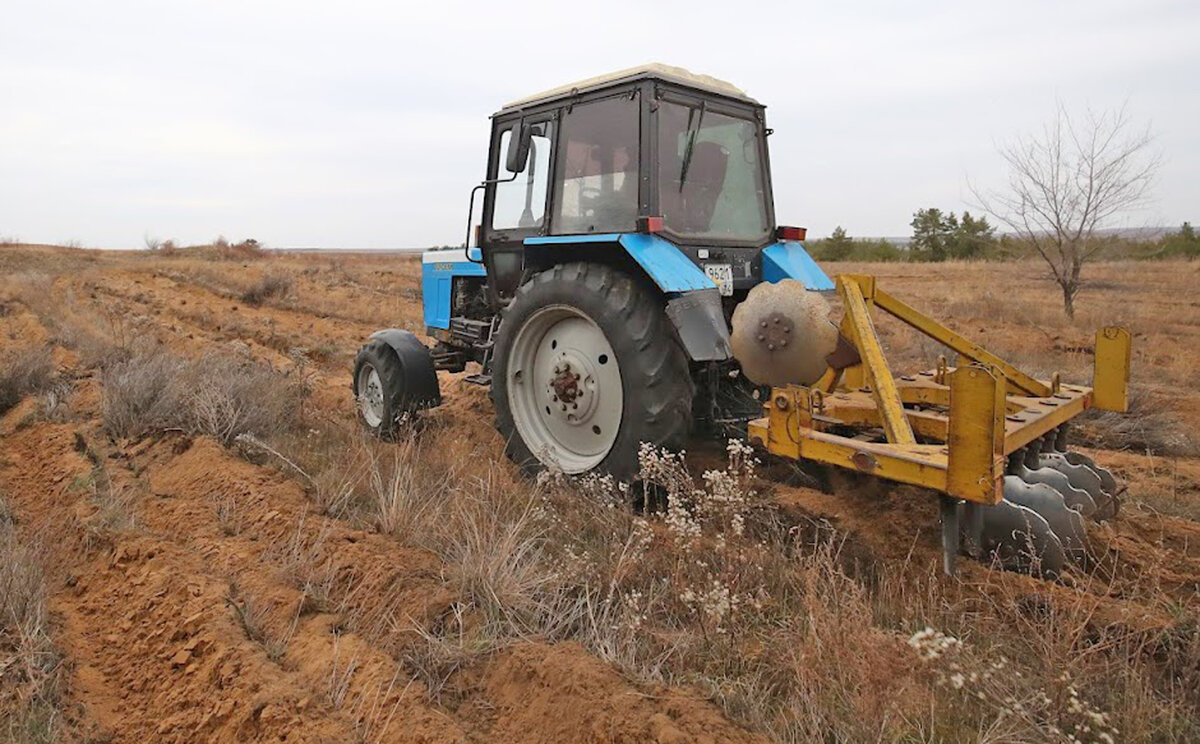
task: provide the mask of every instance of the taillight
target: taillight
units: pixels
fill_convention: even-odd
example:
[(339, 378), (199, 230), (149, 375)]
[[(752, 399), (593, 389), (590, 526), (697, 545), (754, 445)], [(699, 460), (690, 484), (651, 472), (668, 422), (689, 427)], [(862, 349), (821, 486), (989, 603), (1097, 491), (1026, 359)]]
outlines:
[(637, 231), (646, 234), (652, 234), (660, 232), (664, 230), (664, 221), (662, 216), (639, 216), (637, 219)]
[(784, 241), (803, 241), (806, 237), (806, 228), (801, 227), (783, 226), (778, 226), (776, 233), (777, 239)]

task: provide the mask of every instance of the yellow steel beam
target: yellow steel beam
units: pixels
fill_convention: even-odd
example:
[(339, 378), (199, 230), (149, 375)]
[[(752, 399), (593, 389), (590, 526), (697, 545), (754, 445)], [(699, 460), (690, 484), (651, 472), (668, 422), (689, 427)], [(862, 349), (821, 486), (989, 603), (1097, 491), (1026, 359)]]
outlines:
[[(938, 384), (932, 380), (932, 373), (923, 373), (918, 376), (900, 378), (897, 382), (902, 401), (907, 405), (922, 405), (942, 407), (948, 407), (950, 395), (948, 386)], [(1025, 407), (1019, 403), (1010, 400), (1007, 404), (1008, 413), (1018, 413)], [(952, 367), (948, 372), (954, 372)]]
[(1130, 375), (1131, 357), (1131, 335), (1128, 330), (1118, 327), (1106, 327), (1097, 332), (1095, 348), (1093, 388), (1093, 403), (1096, 408), (1123, 413), (1128, 410), (1128, 383)]
[(1031, 395), (1043, 397), (1051, 394), (1050, 387), (1027, 375), (977, 344), (958, 334), (883, 290), (874, 287), (873, 300), (875, 305), (912, 327), (955, 351), (959, 354), (974, 362), (997, 368), (1017, 388)]
[(950, 376), (951, 400), (948, 439), (948, 461), (945, 491), (952, 496), (979, 503), (994, 504), (1002, 499), (1001, 481), (1004, 465), (1002, 446), (1005, 428), (1006, 378), (978, 364), (957, 369)]
[(837, 285), (845, 306), (851, 340), (858, 351), (866, 384), (870, 387), (876, 403), (879, 408), (886, 437), (890, 443), (904, 445), (916, 444), (915, 437), (904, 413), (902, 401), (878, 340), (859, 281), (852, 277), (838, 277)]
[[(835, 394), (826, 396), (822, 413), (830, 419), (836, 419), (839, 424), (861, 428), (882, 426), (882, 420), (872, 396), (866, 393), (853, 392)], [(944, 413), (932, 410), (920, 410), (905, 408), (905, 414), (914, 433), (924, 440), (946, 441), (948, 420)]]
[(812, 385), (812, 388), (826, 392), (831, 392), (836, 389), (838, 385), (843, 379), (842, 370), (836, 370), (831, 367), (826, 369), (821, 378)]
[[(768, 416), (750, 422), (748, 429), (750, 441), (777, 455), (832, 465), (899, 482), (906, 483), (942, 491), (946, 490), (947, 456), (943, 445), (904, 445), (865, 442), (807, 428), (778, 425), (777, 420), (788, 417), (789, 412), (776, 410), (767, 405)], [(779, 439), (779, 431), (788, 433)]]
[[(1036, 398), (1025, 396), (1008, 396), (1003, 403), (1006, 416), (1003, 435), (1003, 453), (1010, 454), (1080, 414), (1092, 405), (1092, 392), (1086, 387), (1066, 385), (1058, 394), (1045, 398)], [(850, 427), (882, 427), (882, 419), (872, 397), (866, 393), (854, 391), (825, 395), (822, 413), (827, 420)], [(940, 410), (906, 408), (905, 413), (914, 432), (924, 441), (945, 442), (949, 440), (950, 417)], [(949, 406), (951, 391), (948, 386), (943, 396), (940, 392), (935, 395), (915, 394), (919, 389), (901, 387), (901, 396), (905, 403), (922, 403)], [(950, 373), (951, 379), (957, 370)]]
[(1077, 416), (1092, 405), (1092, 395), (1090, 390), (1083, 387), (1067, 386), (1060, 393), (1044, 398), (1015, 397), (1009, 401), (1021, 403), (1023, 407), (1019, 413), (1009, 415), (1006, 422), (1006, 430), (1003, 449), (1006, 455), (1017, 450)]

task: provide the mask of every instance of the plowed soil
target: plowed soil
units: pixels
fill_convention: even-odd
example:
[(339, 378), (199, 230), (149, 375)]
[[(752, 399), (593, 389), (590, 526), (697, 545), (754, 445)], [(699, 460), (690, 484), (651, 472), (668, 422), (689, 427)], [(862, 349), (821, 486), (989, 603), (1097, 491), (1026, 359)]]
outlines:
[[(461, 672), (452, 697), (397, 672), (396, 655), (417, 639), (407, 628), (443, 613), (454, 597), (437, 557), (383, 535), (317, 513), (303, 487), (279, 467), (249, 461), (209, 438), (172, 433), (133, 441), (112, 441), (101, 428), (102, 382), (83, 350), (58, 343), (54, 358), (60, 375), (71, 380), (65, 417), (37, 415), (38, 400), (27, 399), (0, 418), (0, 492), (10, 501), (21, 533), (54, 545), (49, 588), (55, 641), (71, 670), (65, 712), (77, 740), (114, 743), (279, 741), (294, 742), (746, 742), (764, 739), (737, 726), (693, 689), (636, 685), (574, 643), (518, 643)], [(354, 425), (348, 368), (363, 338), (381, 326), (420, 330), (419, 263), (406, 257), (285, 256), (242, 263), (114, 254), (84, 259), (63, 250), (25, 248), (12, 262), (9, 283), (44, 282), (44, 291), (1, 298), (0, 341), (9, 350), (60, 338), (35, 295), (63, 314), (87, 319), (120, 340), (159, 345), (188, 358), (216, 349), (246, 354), (284, 370), (303, 362), (310, 378), (314, 415), (337, 427)], [(1091, 451), (1130, 485), (1122, 517), (1092, 531), (1103, 559), (1086, 591), (1104, 600), (1103, 613), (1132, 626), (1152, 626), (1200, 609), (1200, 525), (1184, 515), (1200, 513), (1200, 460), (1130, 451)], [(772, 488), (783, 513), (825, 520), (842, 531), (865, 559), (937, 564), (936, 508), (926, 494), (848, 481), (833, 492), (776, 484)], [(1088, 342), (1085, 330), (1038, 332), (1038, 319), (969, 312), (946, 299), (931, 267), (891, 269), (891, 289), (1001, 346), (1073, 347)], [(1200, 312), (1182, 289), (1172, 328), (1139, 334), (1138, 375), (1156, 375), (1155, 390), (1172, 390), (1185, 428), (1194, 431), (1200, 412), (1191, 339), (1200, 333)], [(435, 414), (475, 450), (503, 458), (485, 391), (442, 372), (445, 406)], [(1052, 584), (966, 562), (962, 592), (1004, 583), (1031, 594), (1077, 591), (1070, 583)], [(287, 579), (296, 552), (318, 553), (338, 595), (318, 601)], [(242, 290), (269, 270), (287, 270), (295, 281), (288, 300), (251, 307), (240, 299)], [(94, 497), (99, 480), (137, 516), (136, 530), (104, 529), (111, 516)], [(329, 602), (358, 604), (362, 620), (387, 634), (343, 627)], [(1163, 303), (1146, 274), (1122, 277), (1130, 296)], [(955, 282), (987, 288), (989, 267), (953, 268)], [(1092, 315), (1119, 316), (1118, 310), (1098, 302)], [(273, 653), (270, 639), (287, 638), (286, 655)], [(1175, 516), (1158, 507), (1170, 498), (1183, 505)]]

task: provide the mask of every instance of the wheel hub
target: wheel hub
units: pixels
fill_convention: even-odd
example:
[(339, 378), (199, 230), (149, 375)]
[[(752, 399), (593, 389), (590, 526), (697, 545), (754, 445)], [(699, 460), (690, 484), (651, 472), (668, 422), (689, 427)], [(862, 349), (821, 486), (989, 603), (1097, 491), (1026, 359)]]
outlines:
[(550, 387), (555, 401), (560, 401), (565, 405), (571, 405), (578, 406), (574, 402), (580, 393), (579, 384), (580, 376), (573, 371), (571, 366), (569, 362), (554, 366), (554, 372), (556, 376), (551, 380)]
[(572, 353), (561, 353), (552, 369), (552, 375), (546, 388), (551, 415), (571, 426), (579, 426), (589, 423), (595, 416), (597, 402), (599, 398), (596, 377), (587, 361)]
[(383, 421), (384, 413), (384, 406), (383, 385), (378, 373), (372, 365), (366, 363), (359, 372), (359, 401), (363, 417), (370, 426), (377, 426)]

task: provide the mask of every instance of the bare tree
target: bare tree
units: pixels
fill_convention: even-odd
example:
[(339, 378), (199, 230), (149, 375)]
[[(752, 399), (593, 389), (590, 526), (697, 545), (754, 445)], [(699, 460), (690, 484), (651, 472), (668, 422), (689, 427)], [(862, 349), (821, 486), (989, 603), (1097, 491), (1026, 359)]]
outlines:
[(1049, 267), (1062, 292), (1066, 316), (1074, 318), (1076, 296), (1082, 286), (1081, 273), (1083, 265), (1094, 256), (1102, 244), (1099, 233), (1121, 215), (1145, 203), (1161, 159), (1149, 151), (1153, 136), (1149, 128), (1136, 128), (1124, 107), (1099, 114), (1089, 111), (1083, 121), (1077, 121), (1060, 105), (1055, 120), (1044, 127), (1040, 135), (1020, 137), (998, 149), (1010, 172), (1006, 189), (983, 193), (974, 189), (975, 197), (985, 209), (1036, 249)]

